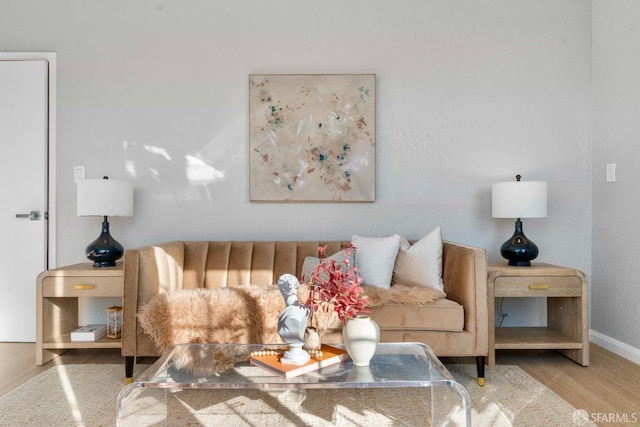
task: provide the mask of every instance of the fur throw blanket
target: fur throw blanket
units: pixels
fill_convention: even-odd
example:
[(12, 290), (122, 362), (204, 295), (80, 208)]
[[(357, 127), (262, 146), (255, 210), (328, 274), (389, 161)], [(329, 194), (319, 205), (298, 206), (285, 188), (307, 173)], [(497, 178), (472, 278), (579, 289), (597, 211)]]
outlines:
[[(163, 353), (177, 343), (283, 343), (277, 331), (277, 322), (280, 314), (285, 307), (285, 302), (277, 286), (250, 285), (238, 287), (225, 287), (213, 289), (197, 289), (173, 291), (156, 295), (144, 306), (138, 316), (142, 328), (150, 337), (159, 352)], [(399, 304), (423, 305), (445, 296), (440, 292), (430, 288), (415, 286), (395, 285), (388, 290), (364, 285), (365, 292), (369, 297), (371, 307), (392, 303)], [(337, 316), (330, 310), (319, 310), (314, 313), (314, 322), (322, 335), (329, 327), (340, 325)], [(299, 299), (304, 303), (308, 294), (305, 286), (301, 285), (299, 291)]]
[(214, 289), (198, 289), (174, 291), (156, 295), (144, 306), (138, 316), (142, 328), (151, 338), (159, 352), (163, 353), (174, 345), (180, 343), (282, 343), (277, 331), (277, 318), (286, 305), (278, 288), (274, 286), (244, 286), (242, 287), (225, 287)]
[(396, 284), (387, 289), (380, 288), (368, 285), (363, 286), (365, 293), (369, 298), (369, 307), (376, 307), (388, 304), (397, 304), (423, 306), (437, 299), (445, 298), (445, 294), (438, 290), (422, 286)]

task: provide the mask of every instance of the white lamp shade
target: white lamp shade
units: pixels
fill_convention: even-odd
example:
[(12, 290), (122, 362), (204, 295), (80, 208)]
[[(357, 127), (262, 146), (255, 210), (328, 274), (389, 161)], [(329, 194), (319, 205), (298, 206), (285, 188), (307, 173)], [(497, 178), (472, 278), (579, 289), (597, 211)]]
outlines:
[(512, 181), (504, 182), (494, 183), (492, 187), (492, 216), (495, 218), (538, 218), (547, 216), (547, 182), (541, 181)]
[(133, 187), (131, 183), (123, 181), (108, 179), (86, 179), (78, 182), (77, 187), (77, 216), (133, 216)]

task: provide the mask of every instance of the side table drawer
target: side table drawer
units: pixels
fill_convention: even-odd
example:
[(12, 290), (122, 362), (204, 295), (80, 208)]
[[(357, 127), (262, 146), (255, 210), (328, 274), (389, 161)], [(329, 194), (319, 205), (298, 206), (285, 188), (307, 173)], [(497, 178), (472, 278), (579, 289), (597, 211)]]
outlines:
[(43, 279), (43, 297), (119, 297), (123, 296), (123, 277), (79, 277), (47, 277)]
[(538, 296), (545, 297), (578, 297), (582, 296), (582, 282), (580, 278), (576, 276), (542, 276), (538, 277), (532, 276), (520, 277), (510, 276), (500, 276), (495, 279), (495, 297), (534, 297)]

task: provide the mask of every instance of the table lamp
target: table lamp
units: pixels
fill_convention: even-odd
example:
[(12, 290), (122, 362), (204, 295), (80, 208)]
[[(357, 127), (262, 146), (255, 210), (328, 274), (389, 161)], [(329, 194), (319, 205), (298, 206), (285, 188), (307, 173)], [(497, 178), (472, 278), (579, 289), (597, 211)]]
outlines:
[(538, 256), (538, 248), (535, 243), (524, 235), (521, 218), (538, 218), (547, 216), (547, 182), (541, 181), (521, 181), (521, 175), (516, 175), (516, 181), (494, 183), (492, 187), (492, 217), (497, 218), (516, 218), (514, 235), (500, 247), (501, 255), (508, 260), (509, 266), (530, 266), (532, 260)]
[(133, 187), (131, 183), (110, 179), (106, 176), (102, 179), (87, 179), (79, 181), (77, 185), (77, 216), (102, 216), (103, 220), (101, 233), (98, 238), (87, 246), (85, 253), (88, 259), (94, 262), (94, 267), (104, 267), (115, 266), (117, 260), (124, 255), (124, 247), (110, 235), (109, 229), (108, 216), (133, 216)]

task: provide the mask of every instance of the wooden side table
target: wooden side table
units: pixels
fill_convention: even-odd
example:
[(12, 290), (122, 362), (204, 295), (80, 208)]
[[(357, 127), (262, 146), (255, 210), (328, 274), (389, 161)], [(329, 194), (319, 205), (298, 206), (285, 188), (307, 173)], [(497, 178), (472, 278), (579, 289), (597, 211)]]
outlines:
[(94, 268), (91, 263), (82, 263), (42, 272), (37, 278), (36, 337), (36, 364), (42, 365), (68, 349), (77, 348), (121, 348), (121, 339), (102, 338), (94, 342), (72, 342), (70, 338), (70, 332), (78, 328), (78, 297), (122, 297), (124, 290), (123, 268), (121, 263), (113, 267)]
[[(491, 264), (487, 265), (488, 279), (489, 347), (488, 362), (490, 366), (495, 364), (495, 349), (556, 349), (571, 359), (584, 366), (589, 366), (588, 291), (586, 276), (578, 270), (542, 263), (536, 263), (529, 267), (515, 267), (504, 264)], [(547, 327), (495, 327), (495, 297), (547, 297)]]

